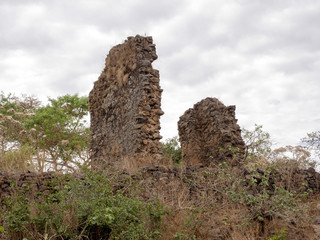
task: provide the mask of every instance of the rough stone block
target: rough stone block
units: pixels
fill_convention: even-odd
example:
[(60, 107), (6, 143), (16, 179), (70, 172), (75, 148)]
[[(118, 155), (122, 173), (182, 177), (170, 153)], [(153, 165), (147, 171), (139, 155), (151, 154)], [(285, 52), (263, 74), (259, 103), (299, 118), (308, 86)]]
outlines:
[(216, 98), (207, 98), (195, 104), (193, 108), (188, 109), (180, 118), (178, 125), (180, 139), (182, 151), (182, 160), (184, 164), (188, 166), (198, 164), (203, 164), (204, 166), (208, 166), (212, 163), (216, 164), (218, 162), (232, 162), (232, 164), (238, 163), (243, 159), (244, 155), (245, 144), (241, 136), (241, 130), (235, 117), (235, 106), (229, 106), (227, 107)]
[(92, 138), (91, 142), (92, 160), (93, 167), (104, 168), (109, 164), (121, 168), (132, 168), (151, 165), (156, 165), (161, 161), (160, 142), (161, 137), (159, 133), (160, 127), (160, 117), (163, 113), (161, 110), (161, 96), (162, 90), (159, 84), (159, 72), (152, 67), (152, 62), (158, 58), (156, 52), (152, 37), (143, 37), (138, 35), (135, 37), (130, 37), (122, 44), (116, 46), (111, 49), (106, 59), (105, 67), (90, 93), (89, 98), (91, 121), (91, 130)]

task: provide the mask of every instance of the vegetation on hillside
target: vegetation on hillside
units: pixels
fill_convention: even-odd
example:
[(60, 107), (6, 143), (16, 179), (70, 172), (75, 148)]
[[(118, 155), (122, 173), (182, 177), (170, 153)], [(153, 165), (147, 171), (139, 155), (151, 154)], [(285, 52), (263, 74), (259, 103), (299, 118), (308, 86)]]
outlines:
[[(314, 194), (304, 179), (298, 181), (294, 177), (302, 168), (306, 171), (317, 163), (311, 157), (309, 150), (314, 151), (316, 157), (320, 157), (320, 131), (308, 134), (302, 141), (304, 146), (285, 146), (274, 150), (270, 136), (260, 125), (255, 125), (253, 130), (242, 129), (243, 138), (246, 144), (246, 152), (244, 166), (240, 168), (231, 167), (225, 161), (212, 167), (187, 170), (183, 167), (179, 139), (175, 137), (164, 142), (162, 150), (167, 164), (166, 169), (174, 169), (170, 171), (160, 170), (155, 176), (156, 182), (151, 176), (143, 180), (143, 173), (138, 172), (134, 175), (115, 169), (102, 172), (90, 171), (89, 152), (89, 130), (85, 120), (88, 113), (88, 98), (75, 95), (67, 95), (49, 100), (47, 105), (43, 105), (34, 97), (27, 96), (17, 97), (11, 94), (0, 93), (0, 169), (11, 173), (30, 170), (38, 172), (53, 171), (57, 174), (53, 179), (45, 183), (48, 187), (47, 191), (36, 192), (28, 185), (21, 187), (12, 178), (11, 185), (13, 191), (10, 196), (0, 196), (1, 203), (0, 218), (0, 239), (53, 239), (163, 239), (185, 240), (214, 239), (259, 239), (263, 240), (288, 239), (316, 239), (312, 222), (320, 216), (320, 210), (318, 206), (319, 194)], [(175, 178), (169, 179), (171, 173)]]
[[(128, 239), (159, 239), (160, 235), (159, 229), (162, 215), (167, 212), (162, 206), (156, 202), (142, 202), (135, 197), (130, 195), (131, 187), (120, 190), (114, 191), (112, 181), (105, 175), (92, 172), (83, 168), (83, 175), (79, 178), (75, 178), (71, 175), (57, 176), (52, 180), (45, 183), (52, 188), (44, 192), (32, 192), (31, 196), (28, 188), (21, 189), (15, 188), (18, 192), (13, 196), (4, 199), (4, 205), (2, 211), (1, 220), (4, 221), (4, 229), (7, 236), (13, 239)], [(123, 193), (127, 190), (127, 194)]]

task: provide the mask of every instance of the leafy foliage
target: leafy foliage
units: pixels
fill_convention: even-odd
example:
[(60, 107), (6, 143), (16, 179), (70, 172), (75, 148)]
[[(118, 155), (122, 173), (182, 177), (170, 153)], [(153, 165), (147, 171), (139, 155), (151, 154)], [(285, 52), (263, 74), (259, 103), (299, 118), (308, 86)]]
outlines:
[(285, 228), (282, 229), (277, 231), (277, 234), (276, 234), (268, 239), (269, 240), (287, 240), (287, 229)]
[(66, 95), (57, 99), (49, 99), (50, 102), (47, 106), (38, 108), (35, 112), (35, 115), (27, 121), (27, 129), (34, 129), (37, 134), (33, 137), (34, 146), (40, 149), (48, 154), (56, 172), (59, 165), (68, 167), (69, 169), (73, 167), (64, 163), (75, 163), (77, 162), (72, 160), (77, 157), (80, 158), (84, 149), (88, 148), (89, 142), (89, 130), (85, 125), (84, 117), (88, 114), (88, 97), (83, 97)]
[(181, 154), (181, 149), (179, 140), (177, 136), (174, 137), (169, 139), (167, 139), (162, 145), (162, 151), (167, 162), (171, 162), (177, 165), (179, 165), (181, 162), (181, 158), (182, 158)]
[[(35, 168), (40, 171), (47, 170), (52, 167), (56, 171), (63, 169), (74, 171), (79, 163), (88, 164), (89, 129), (86, 125), (85, 118), (88, 113), (88, 98), (75, 95), (67, 95), (53, 99), (49, 99), (49, 103), (45, 106), (41, 106), (39, 101), (35, 97), (23, 96), (20, 98), (16, 97), (11, 94), (6, 95), (1, 92), (0, 97), (0, 161), (8, 164), (0, 164), (9, 167), (5, 170), (26, 170)], [(11, 158), (14, 164), (7, 163)]]
[(23, 145), (23, 141), (21, 138), (24, 133), (25, 129), (24, 123), (26, 119), (32, 117), (36, 108), (39, 107), (40, 103), (37, 99), (33, 97), (23, 96), (19, 98), (11, 94), (6, 95), (1, 91), (0, 98), (0, 153), (14, 150), (18, 148)]
[[(299, 200), (300, 195), (295, 192), (291, 192), (280, 186), (273, 186), (272, 182), (275, 177), (274, 175), (274, 167), (271, 165), (262, 172), (260, 171), (252, 170), (250, 174), (245, 178), (238, 178), (231, 175), (227, 165), (221, 165), (220, 179), (229, 180), (225, 191), (231, 201), (243, 204), (250, 207), (251, 217), (252, 220), (257, 220), (261, 222), (275, 218), (280, 217), (285, 221), (292, 221), (293, 217), (296, 213)], [(305, 196), (306, 192), (302, 194)]]
[(270, 155), (271, 151), (272, 142), (270, 137), (269, 133), (262, 130), (262, 125), (259, 125), (255, 124), (254, 130), (251, 131), (244, 128), (242, 128), (242, 136), (245, 142), (246, 146), (246, 158), (250, 161), (254, 159), (256, 160), (259, 159), (264, 159)]
[(306, 144), (308, 149), (310, 150), (314, 150), (319, 159), (320, 159), (320, 131), (317, 131), (309, 133), (308, 132), (307, 137), (306, 137), (302, 139), (302, 142)]
[(132, 196), (127, 196), (121, 191), (114, 191), (112, 185), (108, 180), (107, 176), (105, 175), (85, 170), (84, 177), (75, 179), (71, 176), (64, 176), (64, 179), (54, 179), (52, 183), (53, 191), (49, 192), (41, 193), (31, 201), (27, 201), (20, 192), (18, 197), (12, 197), (7, 200), (7, 208), (2, 215), (5, 216), (4, 227), (10, 236), (14, 236), (17, 239), (27, 238), (34, 239), (125, 239), (160, 239), (159, 228), (162, 216), (167, 212), (160, 203), (153, 202), (147, 203), (140, 201)]

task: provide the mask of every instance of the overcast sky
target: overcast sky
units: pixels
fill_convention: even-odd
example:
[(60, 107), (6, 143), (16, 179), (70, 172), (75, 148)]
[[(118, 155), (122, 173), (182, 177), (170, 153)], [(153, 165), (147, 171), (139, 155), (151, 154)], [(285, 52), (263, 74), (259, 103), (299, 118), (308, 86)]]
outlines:
[(252, 129), (255, 123), (263, 125), (264, 128), (279, 145), (296, 145), (308, 132), (320, 130), (320, 0), (163, 0), (159, 1), (141, 0), (37, 0), (0, 0), (0, 90), (18, 95), (22, 93), (37, 95), (41, 100), (66, 94), (88, 95), (104, 66), (104, 60), (111, 47), (122, 42), (129, 36), (138, 34), (153, 36), (159, 58), (152, 65), (160, 71), (160, 84), (163, 89), (162, 108), (165, 113), (161, 118), (162, 132), (164, 139), (177, 135), (177, 122), (180, 116), (197, 102), (207, 97), (217, 97), (226, 105), (236, 105), (236, 116), (241, 127)]

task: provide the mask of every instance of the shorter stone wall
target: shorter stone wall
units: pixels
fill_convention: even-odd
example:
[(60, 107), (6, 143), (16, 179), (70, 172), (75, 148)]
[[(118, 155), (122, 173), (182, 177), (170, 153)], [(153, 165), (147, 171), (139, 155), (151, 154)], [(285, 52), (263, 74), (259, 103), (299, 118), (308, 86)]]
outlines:
[(39, 173), (29, 171), (27, 172), (20, 172), (12, 174), (5, 171), (0, 171), (0, 197), (2, 198), (10, 195), (17, 191), (23, 191), (28, 193), (37, 192), (44, 192), (52, 188), (50, 181), (54, 179), (58, 175), (51, 172), (46, 172), (41, 174)]
[(235, 106), (229, 106), (227, 107), (216, 98), (206, 98), (196, 104), (182, 115), (178, 123), (179, 136), (180, 138), (182, 153), (182, 161), (187, 166), (198, 164), (203, 164), (204, 166), (208, 166), (212, 163), (223, 162), (225, 161), (235, 163), (240, 162), (244, 157), (245, 144), (241, 136), (241, 130), (235, 117)]
[[(110, 171), (105, 173), (106, 178), (117, 179), (114, 183), (115, 190), (124, 189), (129, 183), (133, 185), (138, 184), (142, 186), (139, 191), (140, 196), (146, 200), (156, 196), (163, 198), (163, 202), (174, 205), (178, 204), (178, 198), (180, 191), (185, 191), (185, 197), (197, 201), (197, 196), (202, 196), (201, 192), (211, 192), (215, 190), (205, 182), (215, 182), (211, 180), (207, 180), (203, 178), (203, 173), (214, 172), (216, 168), (208, 168), (198, 165), (187, 168), (166, 168), (157, 166), (155, 167), (145, 167), (136, 172), (136, 174), (131, 175), (126, 171)], [(46, 173), (42, 173), (28, 172), (11, 174), (4, 171), (0, 171), (0, 200), (15, 193), (26, 193), (34, 197), (34, 193), (42, 193), (46, 191), (51, 191), (55, 189), (55, 185), (59, 185), (63, 186), (63, 182), (68, 180), (68, 176), (63, 175), (50, 172)], [(310, 189), (315, 194), (320, 193), (320, 173), (316, 172), (315, 169), (311, 168), (305, 170), (296, 168), (290, 171), (290, 175), (283, 172), (275, 172), (274, 176), (270, 179), (270, 187), (279, 185), (280, 184), (286, 188), (297, 192), (301, 191), (302, 183), (305, 183), (305, 189), (303, 191)], [(240, 171), (247, 180), (254, 176), (264, 176), (264, 170), (258, 169), (252, 172), (244, 168)], [(80, 173), (72, 176), (79, 179), (84, 179)], [(208, 176), (215, 178), (214, 174)], [(257, 178), (257, 182), (262, 179)]]
[[(246, 185), (251, 186), (252, 194), (260, 194), (264, 188), (264, 184), (261, 184), (267, 177), (268, 181), (268, 185), (267, 187), (270, 192), (271, 193), (275, 191), (275, 187), (282, 187), (287, 190), (296, 192), (297, 194), (300, 193), (308, 192), (308, 190), (312, 190), (312, 193), (316, 194), (320, 192), (320, 173), (316, 172), (314, 168), (304, 169), (300, 169), (296, 167), (289, 167), (287, 168), (282, 168), (278, 169), (274, 168), (271, 173), (259, 168), (255, 169), (251, 169), (243, 168), (243, 174), (246, 180)], [(250, 182), (253, 177), (257, 184), (253, 184)]]

